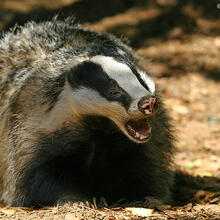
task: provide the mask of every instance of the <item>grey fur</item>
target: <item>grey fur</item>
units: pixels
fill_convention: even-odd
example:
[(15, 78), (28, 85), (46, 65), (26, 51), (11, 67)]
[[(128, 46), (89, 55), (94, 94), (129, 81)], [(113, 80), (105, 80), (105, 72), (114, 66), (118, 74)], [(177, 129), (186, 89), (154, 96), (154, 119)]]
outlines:
[[(81, 173), (84, 180), (86, 173), (91, 180), (91, 185), (102, 181), (100, 167), (112, 159), (106, 155), (101, 162), (95, 150), (100, 147), (100, 140), (91, 139), (92, 134), (96, 134), (96, 131), (99, 127), (99, 119), (93, 119), (87, 123), (82, 119), (76, 119), (74, 111), (68, 108), (60, 109), (57, 105), (63, 106), (63, 100), (67, 80), (65, 74), (84, 60), (88, 60), (97, 55), (112, 57), (116, 60), (129, 66), (136, 67), (136, 57), (131, 49), (112, 35), (90, 31), (74, 23), (73, 19), (70, 18), (63, 22), (56, 19), (51, 21), (37, 24), (33, 22), (8, 33), (0, 40), (0, 163), (0, 199), (5, 205), (28, 206), (34, 206), (40, 203), (47, 205), (55, 204), (63, 198), (59, 193), (57, 197), (46, 199), (39, 197), (35, 198), (36, 194), (41, 194), (32, 189), (36, 183), (31, 180), (32, 174), (29, 174), (29, 169), (44, 165), (45, 161), (55, 157), (55, 152), (60, 157), (63, 153), (52, 145), (66, 146), (62, 150), (74, 153), (79, 149), (73, 144), (69, 150), (69, 140), (86, 147), (85, 166), (89, 170)], [(105, 149), (107, 155), (117, 156), (129, 155), (126, 160), (127, 166), (121, 162), (125, 175), (124, 180), (133, 179), (139, 181), (135, 190), (134, 184), (127, 188), (128, 198), (135, 199), (135, 194), (140, 195), (139, 189), (143, 191), (143, 196), (155, 196), (165, 201), (170, 200), (170, 190), (173, 181), (171, 172), (173, 145), (173, 137), (170, 130), (169, 121), (161, 102), (159, 112), (149, 120), (152, 127), (152, 138), (148, 143), (140, 144), (134, 143), (125, 136), (111, 121), (106, 121), (107, 131), (102, 131), (104, 127), (100, 126), (101, 135), (108, 137), (113, 146), (118, 146), (113, 154), (110, 147)], [(67, 192), (62, 187), (63, 196), (76, 200), (88, 199), (88, 195), (78, 188), (70, 192), (68, 197)], [(100, 184), (100, 192), (95, 192), (99, 197), (102, 193), (108, 198), (108, 193), (112, 194), (120, 192), (120, 187), (111, 185), (115, 191), (110, 192), (105, 185)], [(91, 173), (97, 173), (97, 179), (91, 176)], [(107, 171), (111, 176), (111, 168)], [(115, 194), (112, 199), (118, 198)], [(139, 187), (142, 181), (144, 185)], [(116, 183), (121, 181), (115, 179)], [(121, 154), (124, 150), (126, 153)]]

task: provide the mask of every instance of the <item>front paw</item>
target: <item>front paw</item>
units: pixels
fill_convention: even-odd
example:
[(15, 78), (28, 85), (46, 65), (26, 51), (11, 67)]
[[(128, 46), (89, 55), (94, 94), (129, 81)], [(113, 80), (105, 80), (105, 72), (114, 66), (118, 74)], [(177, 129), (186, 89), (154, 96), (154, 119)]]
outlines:
[(151, 209), (158, 208), (162, 206), (167, 205), (167, 199), (161, 198), (159, 198), (148, 196), (146, 198), (145, 196), (144, 206)]
[(68, 203), (68, 204), (72, 204), (76, 202), (84, 202), (88, 200), (88, 198), (84, 196), (69, 195), (65, 195), (61, 197), (56, 201), (56, 205), (60, 205), (61, 206)]
[(80, 197), (80, 198), (75, 196), (67, 195), (62, 197), (57, 201), (57, 203), (55, 204), (60, 205), (68, 204), (72, 205), (74, 202), (74, 204), (78, 204), (80, 206), (85, 206), (91, 208), (97, 209), (99, 208), (108, 207), (108, 204), (105, 198), (103, 197), (102, 197), (98, 199), (95, 197), (94, 197), (91, 199), (84, 197)]

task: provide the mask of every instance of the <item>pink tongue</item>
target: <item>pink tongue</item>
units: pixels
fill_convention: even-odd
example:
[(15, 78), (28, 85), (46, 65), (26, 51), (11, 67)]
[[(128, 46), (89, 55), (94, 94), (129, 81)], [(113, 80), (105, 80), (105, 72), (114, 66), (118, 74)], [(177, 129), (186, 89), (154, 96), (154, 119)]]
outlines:
[(127, 125), (130, 130), (130, 132), (131, 130), (134, 136), (140, 139), (141, 139), (141, 140), (146, 138), (149, 137), (149, 136), (151, 132), (151, 128), (148, 128), (147, 122), (141, 119), (139, 120), (133, 120), (129, 121), (129, 123)]
[(144, 136), (148, 136), (150, 134), (147, 132), (148, 131), (143, 128), (139, 128), (141, 129), (136, 129), (136, 133), (137, 132), (142, 135)]

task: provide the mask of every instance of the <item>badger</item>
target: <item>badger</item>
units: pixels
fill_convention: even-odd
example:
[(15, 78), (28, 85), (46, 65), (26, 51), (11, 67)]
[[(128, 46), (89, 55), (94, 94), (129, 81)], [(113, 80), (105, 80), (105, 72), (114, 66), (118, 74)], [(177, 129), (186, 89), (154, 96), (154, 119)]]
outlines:
[(123, 41), (110, 34), (89, 30), (76, 23), (72, 17), (63, 21), (55, 18), (49, 21), (39, 23), (31, 22), (22, 27), (17, 27), (5, 34), (0, 41), (0, 200), (4, 205), (15, 206), (37, 207), (43, 205), (55, 205), (64, 202), (90, 201), (92, 197), (100, 198), (104, 197), (108, 202), (114, 202), (123, 198), (127, 201), (141, 200), (146, 197), (152, 197), (166, 203), (172, 200), (171, 192), (173, 183), (172, 162), (174, 145), (172, 131), (167, 114), (153, 80), (138, 64), (138, 57), (132, 49)]

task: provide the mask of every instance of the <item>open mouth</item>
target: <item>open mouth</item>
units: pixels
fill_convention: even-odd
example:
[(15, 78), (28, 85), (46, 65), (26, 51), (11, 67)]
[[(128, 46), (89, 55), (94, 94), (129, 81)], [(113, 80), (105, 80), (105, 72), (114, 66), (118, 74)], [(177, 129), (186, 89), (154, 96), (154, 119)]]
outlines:
[(126, 124), (126, 128), (130, 135), (137, 140), (143, 142), (149, 139), (151, 135), (151, 128), (148, 126), (147, 119), (140, 119), (134, 120), (136, 119), (130, 119)]

